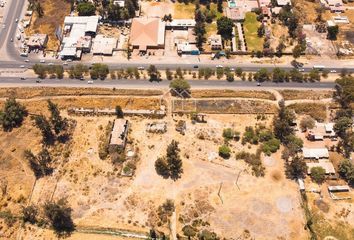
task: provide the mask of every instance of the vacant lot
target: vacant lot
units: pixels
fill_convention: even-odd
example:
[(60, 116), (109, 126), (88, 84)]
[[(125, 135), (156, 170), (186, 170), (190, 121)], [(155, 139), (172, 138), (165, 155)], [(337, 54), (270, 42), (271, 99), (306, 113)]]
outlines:
[(26, 30), (27, 35), (38, 33), (43, 33), (48, 34), (49, 38), (47, 49), (55, 51), (59, 48), (59, 42), (55, 36), (55, 32), (56, 28), (63, 25), (64, 18), (70, 14), (70, 1), (64, 0), (39, 0), (41, 6), (43, 10), (44, 14), (41, 18), (36, 14), (35, 14), (31, 25), (27, 31)]
[(279, 93), (283, 96), (284, 100), (297, 100), (301, 99), (316, 100), (332, 98), (333, 96), (333, 91), (316, 91), (310, 90), (306, 91), (296, 90), (280, 90)]
[(245, 20), (243, 25), (244, 29), (245, 37), (248, 49), (248, 51), (261, 51), (263, 48), (263, 39), (258, 37), (258, 35), (257, 31), (259, 26), (260, 26), (260, 22), (258, 22), (256, 18), (257, 16), (256, 14), (252, 12), (248, 12), (245, 16)]
[(177, 2), (173, 4), (174, 9), (173, 12), (173, 18), (178, 19), (187, 19), (194, 18), (195, 6), (193, 3), (186, 4), (182, 3), (179, 3)]
[(318, 121), (322, 122), (326, 120), (326, 106), (325, 104), (317, 103), (294, 103), (296, 104), (289, 105), (289, 108), (294, 110), (297, 114), (303, 114), (308, 115), (310, 116)]
[(149, 96), (162, 95), (162, 91), (156, 90), (138, 90), (120, 89), (98, 88), (70, 88), (40, 87), (30, 87), (26, 88), (0, 88), (0, 98), (14, 97), (24, 99), (37, 97), (56, 96), (72, 96), (95, 95), (109, 95), (113, 96), (116, 95), (139, 96)]
[(245, 91), (225, 90), (192, 90), (192, 97), (197, 98), (224, 98), (222, 97), (229, 98), (257, 98), (262, 99), (275, 100), (275, 96), (271, 93), (266, 91)]

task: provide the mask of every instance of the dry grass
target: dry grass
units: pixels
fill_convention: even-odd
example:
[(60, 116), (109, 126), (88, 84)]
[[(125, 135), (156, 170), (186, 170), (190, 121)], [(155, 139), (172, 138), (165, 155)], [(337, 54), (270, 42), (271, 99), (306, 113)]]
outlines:
[(315, 21), (317, 17), (316, 8), (320, 6), (319, 2), (317, 2), (313, 1), (313, 2), (306, 0), (297, 0), (293, 1), (295, 8), (300, 17), (300, 22), (304, 24), (313, 24)]
[(326, 118), (326, 106), (325, 104), (315, 103), (296, 103), (288, 106), (289, 108), (294, 110), (297, 114), (303, 114), (308, 115), (317, 120), (318, 121), (324, 121)]
[(173, 18), (176, 19), (187, 19), (194, 18), (195, 6), (195, 5), (191, 3), (187, 4), (181, 3), (174, 3), (174, 7)]
[(276, 100), (275, 96), (271, 93), (267, 91), (245, 91), (225, 90), (192, 90), (192, 97), (197, 98), (254, 98), (272, 100)]
[(62, 26), (65, 16), (70, 15), (70, 4), (68, 0), (39, 0), (44, 12), (44, 16), (40, 18), (35, 13), (33, 17), (31, 26), (27, 29), (26, 34), (29, 35), (36, 33), (43, 33), (48, 34), (49, 39), (47, 47), (48, 50), (56, 51), (59, 46), (59, 42), (55, 35), (55, 30), (58, 26)]
[(306, 91), (298, 90), (280, 90), (279, 93), (283, 96), (284, 100), (297, 100), (301, 99), (316, 100), (330, 98), (332, 98), (333, 94), (333, 91), (314, 91), (310, 90)]
[[(52, 99), (52, 102), (57, 103), (60, 109), (66, 109), (70, 107), (96, 108), (108, 108), (112, 109), (118, 105), (126, 109), (135, 109), (139, 110), (141, 109), (156, 110), (160, 109), (160, 99), (154, 98), (139, 98), (125, 97), (109, 98), (105, 98), (77, 97), (79, 98), (71, 97), (73, 98), (57, 99)], [(35, 100), (33, 101), (25, 101), (22, 103), (26, 106), (30, 113), (40, 114), (47, 110), (47, 100)]]
[(136, 96), (153, 96), (162, 95), (162, 91), (156, 90), (144, 90), (122, 89), (96, 88), (69, 88), (61, 87), (63, 88), (47, 87), (24, 87), (20, 88), (0, 88), (0, 98), (4, 98), (13, 97), (23, 99), (27, 99), (36, 97), (57, 96), (72, 96), (95, 95), (108, 95), (113, 96), (117, 95)]

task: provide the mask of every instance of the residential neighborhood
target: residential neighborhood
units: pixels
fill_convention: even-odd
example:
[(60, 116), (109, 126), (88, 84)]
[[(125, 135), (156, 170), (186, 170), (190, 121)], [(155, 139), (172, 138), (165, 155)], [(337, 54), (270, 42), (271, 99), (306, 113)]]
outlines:
[(33, 240), (69, 239), (106, 240), (140, 239), (203, 240), (298, 239), (327, 240), (354, 240), (354, 24), (354, 2), (349, 0), (153, 0), (0, 0), (0, 239)]

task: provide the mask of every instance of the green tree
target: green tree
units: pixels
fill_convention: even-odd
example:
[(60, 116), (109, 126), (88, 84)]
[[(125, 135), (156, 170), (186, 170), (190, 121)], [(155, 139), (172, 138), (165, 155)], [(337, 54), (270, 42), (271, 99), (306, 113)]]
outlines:
[(197, 229), (190, 225), (185, 225), (182, 229), (183, 233), (185, 236), (190, 238), (196, 236), (197, 232)]
[(22, 207), (22, 219), (24, 223), (29, 222), (27, 223), (34, 224), (37, 222), (38, 208), (36, 206), (32, 205), (29, 205), (25, 207)]
[(256, 72), (253, 77), (254, 79), (255, 80), (261, 82), (268, 81), (269, 79), (269, 73), (267, 69), (266, 68), (262, 68)]
[(303, 75), (300, 71), (299, 73), (299, 70), (294, 68), (295, 69), (291, 69), (290, 72), (290, 77), (291, 81), (298, 82), (302, 82), (303, 80)]
[(308, 116), (307, 116), (303, 118), (302, 118), (300, 122), (300, 127), (302, 131), (306, 131), (308, 129), (313, 129), (315, 126), (315, 121), (312, 117)]
[(72, 220), (71, 216), (72, 210), (68, 205), (67, 201), (65, 199), (61, 199), (56, 202), (46, 202), (44, 205), (44, 213), (45, 215), (48, 219), (51, 225), (58, 236), (62, 236), (69, 235), (75, 230), (75, 226)]
[(169, 81), (173, 80), (173, 75), (171, 71), (169, 70), (171, 69), (166, 69), (166, 76), (167, 80), (171, 80)]
[(155, 65), (150, 65), (148, 69), (147, 70), (148, 74), (150, 78), (150, 81), (159, 81), (160, 79), (160, 74)]
[(286, 166), (286, 172), (289, 178), (290, 177), (292, 179), (303, 178), (306, 176), (307, 172), (307, 166), (304, 160), (296, 155), (295, 155), (291, 162)]
[(274, 82), (283, 82), (285, 78), (285, 71), (277, 67), (275, 69), (274, 67), (272, 74), (272, 78)]
[(339, 33), (339, 29), (338, 25), (334, 25), (336, 26), (328, 26), (327, 29), (327, 38), (330, 40), (337, 40), (337, 34)]
[(96, 8), (95, 7), (92, 3), (86, 2), (82, 2), (77, 5), (77, 9), (79, 16), (90, 16), (95, 15)]
[(341, 161), (339, 166), (338, 171), (341, 177), (343, 177), (352, 187), (354, 184), (354, 167), (353, 163), (349, 162), (351, 161), (347, 159), (345, 159)]
[(243, 72), (242, 68), (238, 67), (235, 69), (235, 73), (238, 77), (242, 77), (241, 76)]
[(51, 145), (54, 143), (55, 137), (52, 131), (51, 126), (48, 120), (42, 115), (36, 115), (31, 118), (35, 121), (34, 122), (35, 126), (41, 131), (42, 135), (42, 139), (44, 144), (47, 145)]
[(5, 105), (3, 110), (1, 111), (0, 112), (0, 123), (2, 126), (4, 131), (11, 131), (13, 128), (21, 126), (24, 119), (28, 114), (28, 112), (24, 106), (16, 101), (15, 98), (10, 98), (5, 101)]
[(227, 145), (223, 145), (219, 147), (219, 156), (220, 156), (225, 159), (226, 159), (230, 158), (231, 154), (231, 150)]
[(47, 75), (47, 66), (45, 66), (41, 64), (35, 64), (34, 66), (33, 64), (33, 68), (32, 66), (34, 72), (35, 72), (36, 75), (37, 73), (38, 78), (43, 79), (45, 79)]
[(348, 117), (344, 116), (337, 119), (336, 120), (335, 124), (333, 129), (339, 137), (344, 138), (345, 138), (346, 135), (348, 130), (350, 129), (353, 123), (352, 119)]
[(175, 79), (177, 80), (172, 80), (170, 83), (169, 87), (174, 90), (181, 94), (186, 91), (189, 92), (190, 92), (190, 84), (185, 80), (179, 79)]
[(68, 124), (67, 119), (61, 117), (60, 112), (58, 108), (58, 105), (53, 103), (50, 99), (46, 102), (48, 103), (48, 108), (51, 114), (50, 119), (52, 125), (55, 133), (58, 134), (66, 129)]
[(107, 65), (106, 64), (96, 63), (97, 64), (93, 64), (90, 73), (92, 79), (96, 79), (98, 78), (102, 79), (102, 80), (106, 78), (109, 73), (109, 69)]
[(320, 167), (313, 167), (310, 169), (311, 175), (312, 180), (319, 184), (323, 183), (325, 179), (325, 175), (326, 173), (324, 168)]
[(124, 113), (120, 105), (117, 105), (115, 108), (115, 114), (117, 118), (123, 118), (124, 117)]
[(298, 45), (295, 46), (292, 53), (293, 57), (296, 59), (300, 57), (303, 51), (303, 50), (302, 46), (298, 44)]
[(174, 140), (173, 139), (171, 143), (167, 148), (167, 152), (166, 156), (167, 162), (169, 168), (170, 174), (171, 179), (176, 180), (181, 177), (181, 175), (183, 172), (182, 161), (179, 155), (180, 150), (178, 146), (178, 142)]
[(279, 104), (279, 109), (278, 114), (274, 119), (273, 123), (274, 129), (274, 133), (275, 135), (281, 142), (286, 144), (288, 139), (288, 136), (293, 134), (293, 129), (291, 125), (295, 117), (294, 113), (285, 107), (284, 101), (280, 101)]
[(309, 74), (309, 76), (310, 80), (315, 81), (320, 81), (321, 77), (318, 70), (314, 69), (312, 69)]
[(46, 176), (52, 173), (53, 169), (51, 166), (52, 160), (50, 154), (47, 149), (44, 148), (36, 157), (30, 150), (25, 150), (24, 155), (25, 159), (29, 162), (29, 164), (37, 179), (42, 178), (40, 177)]
[(234, 24), (232, 20), (230, 18), (226, 17), (222, 17), (217, 20), (217, 26), (218, 34), (220, 34), (221, 35), (223, 39), (227, 40), (231, 40), (232, 36), (232, 30), (234, 26)]
[(167, 162), (165, 158), (158, 158), (155, 162), (155, 169), (158, 175), (159, 175), (167, 179), (168, 177), (169, 179), (170, 173), (169, 168)]
[(271, 139), (263, 143), (262, 148), (263, 152), (267, 155), (271, 155), (271, 153), (274, 153), (279, 149), (280, 145), (280, 141), (278, 139), (274, 138)]

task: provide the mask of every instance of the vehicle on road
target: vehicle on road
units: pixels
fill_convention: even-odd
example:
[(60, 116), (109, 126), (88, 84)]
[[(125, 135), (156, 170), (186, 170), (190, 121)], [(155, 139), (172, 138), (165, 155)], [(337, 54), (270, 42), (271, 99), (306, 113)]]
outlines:
[(331, 70), (330, 73), (336, 73), (338, 71), (334, 70)]
[(304, 64), (300, 62), (295, 61), (297, 60), (292, 60), (291, 63), (292, 66), (296, 68), (300, 68), (304, 66)]
[(230, 68), (230, 71), (234, 72), (235, 70), (235, 68)]
[(15, 22), (18, 23), (18, 18), (17, 19), (16, 17)]
[(198, 65), (194, 65), (194, 66), (192, 67), (196, 69), (200, 67)]
[(24, 77), (19, 78), (22, 80), (26, 80), (26, 78)]
[(13, 42), (13, 38), (11, 38), (10, 41)]
[(68, 65), (68, 63), (66, 62), (64, 62), (63, 65)]
[(72, 62), (74, 60), (70, 59), (67, 59), (66, 62)]
[(21, 40), (21, 35), (19, 34), (16, 35), (17, 40)]
[(22, 57), (28, 57), (28, 53), (26, 52), (21, 52), (20, 55)]
[(257, 82), (257, 86), (261, 86), (261, 83), (259, 82)]
[(306, 71), (302, 68), (298, 69), (299, 72), (303, 72)]
[(28, 62), (29, 62), (29, 59), (26, 59), (23, 61)]
[(42, 80), (38, 79), (37, 78), (36, 83), (41, 83), (41, 81)]
[(314, 64), (313, 69), (320, 71), (323, 71), (325, 68), (325, 66), (321, 65), (315, 65)]
[(48, 63), (48, 65), (53, 65), (53, 63)]
[(25, 66), (24, 65), (20, 65), (20, 68), (25, 68)]
[(84, 77), (80, 77), (80, 80), (84, 80)]
[(39, 63), (45, 63), (45, 60), (43, 59), (39, 61), (41, 62)]
[(142, 70), (146, 69), (142, 66), (138, 67), (138, 70)]
[(93, 84), (93, 80), (90, 80), (86, 83), (90, 84)]
[(216, 68), (223, 68), (223, 66), (221, 65), (217, 65)]

